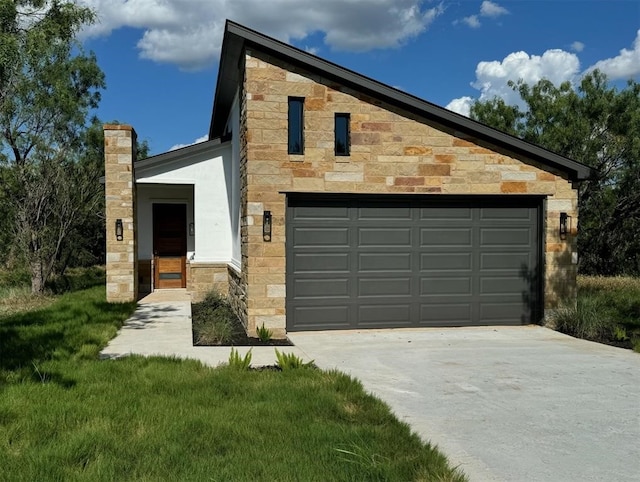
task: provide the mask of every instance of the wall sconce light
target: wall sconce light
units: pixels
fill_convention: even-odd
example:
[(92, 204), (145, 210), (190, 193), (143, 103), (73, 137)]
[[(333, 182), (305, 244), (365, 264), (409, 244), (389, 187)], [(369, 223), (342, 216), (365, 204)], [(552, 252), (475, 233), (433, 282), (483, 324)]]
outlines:
[(271, 242), (272, 228), (272, 216), (270, 211), (264, 211), (263, 216), (263, 240), (267, 242)]
[(193, 222), (191, 223), (189, 223), (189, 236), (194, 236), (195, 234), (195, 227)]
[(567, 235), (570, 231), (571, 227), (571, 217), (565, 212), (561, 212), (560, 215), (559, 232), (559, 236), (561, 240), (566, 240)]
[(122, 219), (117, 219), (115, 223), (115, 233), (117, 241), (122, 241), (123, 239), (123, 224)]

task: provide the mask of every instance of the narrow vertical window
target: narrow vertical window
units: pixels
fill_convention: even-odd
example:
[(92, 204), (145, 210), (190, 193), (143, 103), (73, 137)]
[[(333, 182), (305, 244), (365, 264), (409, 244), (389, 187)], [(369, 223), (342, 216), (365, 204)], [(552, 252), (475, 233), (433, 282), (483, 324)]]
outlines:
[(335, 156), (350, 156), (350, 134), (349, 130), (350, 118), (350, 114), (346, 113), (335, 113)]
[(289, 97), (288, 102), (288, 154), (303, 154), (304, 150), (304, 140), (303, 138), (304, 122), (303, 110), (304, 106), (304, 98), (294, 97)]

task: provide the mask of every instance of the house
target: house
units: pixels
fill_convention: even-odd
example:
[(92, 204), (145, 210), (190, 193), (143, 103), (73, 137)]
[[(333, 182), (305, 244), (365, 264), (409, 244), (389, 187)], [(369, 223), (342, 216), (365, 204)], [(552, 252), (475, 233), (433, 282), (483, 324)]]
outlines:
[(441, 326), (525, 324), (538, 322), (562, 301), (575, 302), (576, 264), (577, 184), (591, 175), (589, 167), (513, 137), (232, 22), (226, 23), (208, 141), (134, 162), (135, 131), (129, 126), (105, 125), (105, 142), (107, 222), (107, 294), (110, 301), (134, 300), (142, 290), (185, 288), (198, 297), (212, 288), (227, 294), (250, 334), (263, 324), (282, 337), (286, 331)]

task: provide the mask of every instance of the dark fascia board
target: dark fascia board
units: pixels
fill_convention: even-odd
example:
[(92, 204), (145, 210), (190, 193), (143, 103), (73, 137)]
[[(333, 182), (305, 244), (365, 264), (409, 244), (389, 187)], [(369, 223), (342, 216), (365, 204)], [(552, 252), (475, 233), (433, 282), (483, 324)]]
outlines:
[(475, 138), (567, 173), (572, 181), (579, 181), (591, 178), (594, 173), (593, 169), (583, 164), (513, 136), (367, 77), (228, 20), (226, 24), (210, 130), (210, 139), (223, 134), (234, 97), (239, 84), (242, 55), (245, 47), (256, 49), (286, 61), (329, 80), (353, 89), (409, 112), (417, 117), (437, 122), (452, 130)]
[(222, 147), (228, 144), (228, 139), (215, 138), (210, 140), (184, 147), (146, 158), (135, 162), (134, 165), (136, 172), (159, 167), (179, 160), (183, 160), (217, 148)]

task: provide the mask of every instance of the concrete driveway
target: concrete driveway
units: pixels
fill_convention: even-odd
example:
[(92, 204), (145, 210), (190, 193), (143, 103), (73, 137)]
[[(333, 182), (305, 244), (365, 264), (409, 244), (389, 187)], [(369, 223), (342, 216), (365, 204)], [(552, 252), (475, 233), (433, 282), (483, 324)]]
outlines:
[(289, 338), (322, 368), (338, 368), (360, 379), (366, 388), (387, 402), (397, 415), (425, 439), (439, 446), (454, 465), (459, 465), (472, 481), (640, 481), (640, 354), (572, 338), (541, 327), (503, 327), (293, 333)]

